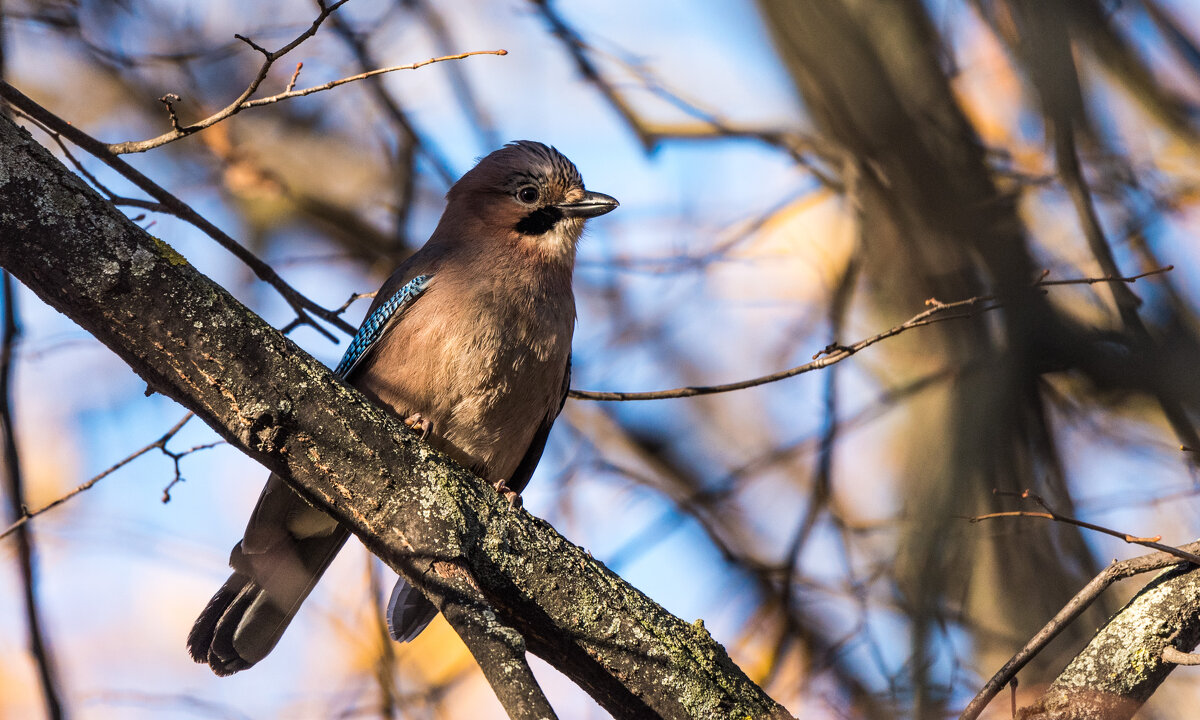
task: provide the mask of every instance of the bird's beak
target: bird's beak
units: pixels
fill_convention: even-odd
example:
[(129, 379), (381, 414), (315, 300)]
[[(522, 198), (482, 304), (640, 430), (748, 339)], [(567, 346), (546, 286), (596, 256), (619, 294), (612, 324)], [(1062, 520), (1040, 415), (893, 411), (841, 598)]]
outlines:
[(606, 194), (595, 192), (585, 192), (584, 197), (574, 203), (565, 203), (555, 206), (567, 217), (592, 218), (608, 213), (619, 206), (619, 202), (614, 198)]

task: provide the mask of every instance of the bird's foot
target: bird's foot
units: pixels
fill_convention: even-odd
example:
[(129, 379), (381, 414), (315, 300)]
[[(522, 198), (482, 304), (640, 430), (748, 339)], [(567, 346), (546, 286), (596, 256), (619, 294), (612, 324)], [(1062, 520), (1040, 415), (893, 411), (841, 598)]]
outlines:
[(493, 486), (496, 491), (507, 499), (509, 504), (510, 509), (522, 506), (522, 499), (519, 493), (513, 490), (506, 484), (505, 480), (501, 479), (496, 482)]
[(432, 431), (433, 425), (431, 421), (425, 418), (419, 413), (413, 413), (404, 420), (404, 424), (410, 428), (419, 431), (422, 440), (427, 440)]

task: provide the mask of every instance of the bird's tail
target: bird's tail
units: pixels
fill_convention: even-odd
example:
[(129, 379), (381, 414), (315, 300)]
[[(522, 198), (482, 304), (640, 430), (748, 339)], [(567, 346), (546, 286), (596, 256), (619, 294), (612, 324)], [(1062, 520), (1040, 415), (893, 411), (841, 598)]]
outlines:
[(188, 650), (196, 662), (209, 665), (218, 676), (226, 676), (251, 667), (266, 656), (276, 644), (306, 597), (348, 537), (347, 531), (339, 526), (328, 535), (303, 539), (253, 555), (243, 552), (241, 542), (234, 548), (230, 562), (234, 572), (201, 612), (187, 639)]
[(435, 606), (422, 594), (401, 577), (397, 581), (392, 591), (387, 608), (386, 618), (389, 635), (398, 642), (409, 642), (419, 635), (432, 621), (438, 612)]

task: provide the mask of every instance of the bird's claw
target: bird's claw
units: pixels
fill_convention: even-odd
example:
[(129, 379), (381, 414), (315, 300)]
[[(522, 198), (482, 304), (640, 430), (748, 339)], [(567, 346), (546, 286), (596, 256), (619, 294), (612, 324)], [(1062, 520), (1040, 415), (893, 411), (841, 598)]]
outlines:
[(404, 420), (404, 424), (410, 428), (419, 431), (421, 440), (427, 440), (432, 431), (433, 425), (431, 421), (425, 418), (419, 413), (413, 413)]
[(510, 509), (517, 508), (522, 506), (522, 498), (518, 492), (513, 490), (506, 484), (505, 480), (501, 479), (496, 482), (493, 486), (496, 491), (507, 499), (509, 504)]

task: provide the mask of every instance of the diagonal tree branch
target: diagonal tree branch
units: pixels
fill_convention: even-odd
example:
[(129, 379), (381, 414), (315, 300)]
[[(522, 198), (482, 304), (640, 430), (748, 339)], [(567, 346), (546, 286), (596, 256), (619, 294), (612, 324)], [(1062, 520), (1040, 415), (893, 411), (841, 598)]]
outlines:
[(479, 609), (490, 630), (516, 629), (529, 649), (551, 662), (618, 718), (786, 718), (788, 713), (745, 676), (699, 622), (691, 625), (671, 615), (535, 517), (511, 509), (493, 490), (421, 442), (399, 422), (349, 387), (191, 266), (181, 255), (128, 220), (12, 122), (0, 118), (0, 265), (111, 348), (155, 389), (183, 404), (227, 439), (346, 525), (374, 552), (444, 610), (466, 598)]
[(257, 277), (275, 288), (296, 313), (299, 321), (312, 327), (332, 341), (337, 341), (332, 334), (313, 320), (309, 312), (350, 335), (354, 334), (354, 328), (336, 313), (320, 306), (296, 290), (282, 279), (274, 269), (181, 200), (164, 189), (107, 149), (105, 145), (39, 105), (12, 86), (0, 79), (0, 97), (52, 130), (60, 134), (110, 167), (152, 197), (171, 213), (199, 228), (249, 267)]
[(1200, 637), (1200, 570), (1189, 564), (1181, 564), (1153, 580), (1105, 624), (1036, 702), (1017, 713), (1020, 720), (1126, 720), (1132, 717), (1176, 667), (1167, 648), (1186, 651), (1195, 647)]
[[(995, 697), (1035, 655), (1040, 652), (1088, 607), (1109, 587), (1116, 582), (1136, 575), (1173, 566), (1185, 567), (1176, 556), (1162, 551), (1111, 564), (1085, 586), (989, 680), (963, 711), (959, 720), (975, 720)], [(1200, 543), (1191, 543), (1177, 548), (1191, 552), (1200, 552)]]

